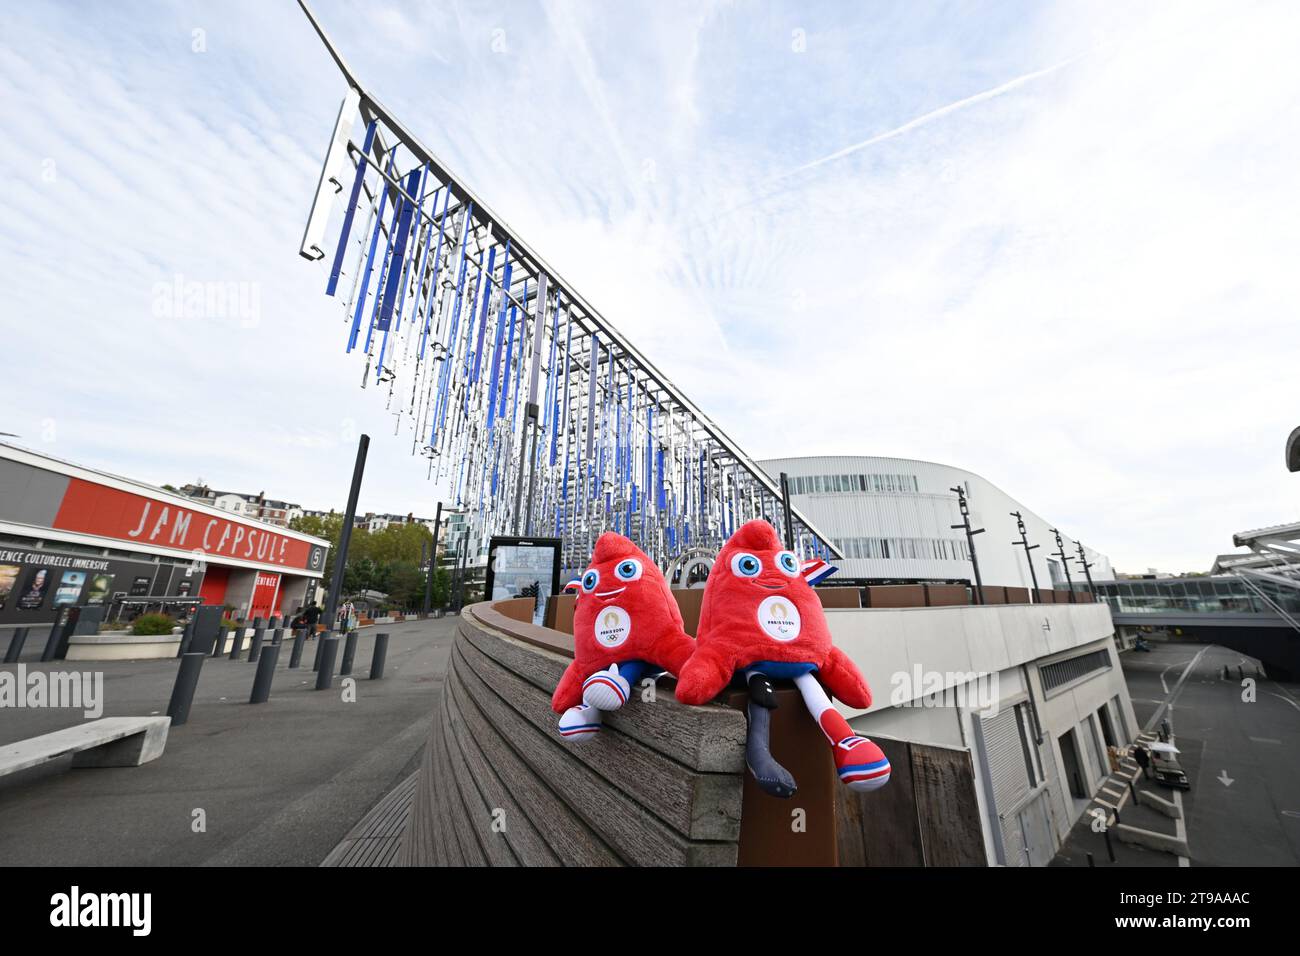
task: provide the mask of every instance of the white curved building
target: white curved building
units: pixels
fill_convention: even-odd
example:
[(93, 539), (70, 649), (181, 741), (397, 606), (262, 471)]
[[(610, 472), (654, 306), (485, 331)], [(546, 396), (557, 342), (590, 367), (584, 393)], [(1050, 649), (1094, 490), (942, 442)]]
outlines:
[[(789, 476), (791, 502), (844, 552), (834, 563), (841, 570), (832, 580), (835, 584), (944, 583), (974, 583), (974, 575), (964, 531), (950, 527), (961, 523), (957, 496), (951, 489), (960, 485), (966, 491), (972, 527), (986, 530), (974, 538), (981, 575), (986, 586), (1032, 587), (1024, 549), (1011, 543), (1020, 539), (1014, 512), (1021, 512), (1030, 544), (1040, 545), (1032, 553), (1038, 588), (1067, 587), (1065, 568), (1053, 554), (1057, 549), (1052, 524), (978, 475), (946, 465), (907, 459), (866, 456), (818, 456), (767, 460), (757, 463), (776, 480), (783, 471)], [(1084, 546), (1094, 581), (1114, 579), (1109, 558)], [(1061, 529), (1065, 552), (1072, 557), (1068, 571), (1076, 586), (1084, 582), (1074, 540)]]

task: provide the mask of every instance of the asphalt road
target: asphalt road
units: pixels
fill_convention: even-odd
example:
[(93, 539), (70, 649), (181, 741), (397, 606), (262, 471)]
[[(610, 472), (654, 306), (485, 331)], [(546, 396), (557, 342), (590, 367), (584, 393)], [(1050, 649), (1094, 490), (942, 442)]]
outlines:
[[(164, 756), (141, 767), (69, 770), (67, 759), (0, 779), (0, 865), (318, 865), (366, 811), (416, 767), (441, 688), (457, 617), (443, 619), (383, 626), (392, 635), (384, 680), (367, 680), (375, 627), (362, 630), (356, 658), (356, 702), (344, 702), (340, 677), (331, 691), (314, 691), (311, 642), (300, 670), (288, 670), (289, 646), (283, 648), (269, 704), (247, 704), (256, 665), (219, 658), (206, 660), (188, 723), (170, 731)], [(174, 660), (128, 662), (25, 664), (29, 670), (99, 670), (104, 674), (104, 716), (134, 716), (165, 712), (177, 668)], [(0, 745), (73, 725), (83, 720), (81, 711), (7, 708), (0, 712)]]
[[(1213, 645), (1185, 643), (1153, 643), (1151, 653), (1127, 652), (1121, 658), (1137, 718), (1150, 730), (1158, 730), (1160, 703), (1168, 701), (1164, 715), (1169, 719), (1192, 790), (1183, 795), (1192, 865), (1300, 866), (1300, 686), (1255, 677), (1256, 662), (1233, 651)], [(1242, 665), (1244, 678), (1238, 677), (1237, 666)], [(1222, 672), (1225, 665), (1231, 670), (1227, 679)]]

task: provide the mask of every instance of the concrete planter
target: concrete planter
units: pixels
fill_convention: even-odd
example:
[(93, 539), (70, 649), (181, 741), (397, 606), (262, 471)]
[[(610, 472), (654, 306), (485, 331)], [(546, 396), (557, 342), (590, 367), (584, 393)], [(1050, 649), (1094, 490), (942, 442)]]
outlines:
[(95, 634), (74, 635), (70, 637), (66, 659), (70, 661), (102, 661), (174, 658), (181, 640), (182, 628), (173, 628), (170, 635), (135, 635), (127, 631), (108, 631)]

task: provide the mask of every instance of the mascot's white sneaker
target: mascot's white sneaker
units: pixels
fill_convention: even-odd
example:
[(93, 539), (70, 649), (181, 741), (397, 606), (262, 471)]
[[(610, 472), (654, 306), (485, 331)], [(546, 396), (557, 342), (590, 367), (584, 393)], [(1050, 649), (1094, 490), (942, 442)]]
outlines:
[(558, 723), (559, 732), (562, 736), (578, 741), (585, 739), (598, 732), (602, 726), (600, 710), (584, 704), (567, 709), (561, 716)]
[(583, 700), (586, 705), (601, 710), (617, 710), (625, 704), (630, 695), (630, 687), (628, 681), (619, 674), (617, 663), (604, 671), (599, 671), (587, 678), (583, 685)]

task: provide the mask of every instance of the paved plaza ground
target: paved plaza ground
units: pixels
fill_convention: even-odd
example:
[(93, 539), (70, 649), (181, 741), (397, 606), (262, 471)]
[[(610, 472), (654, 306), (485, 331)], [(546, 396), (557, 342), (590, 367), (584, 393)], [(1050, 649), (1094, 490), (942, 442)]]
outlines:
[[(1180, 642), (1154, 642), (1150, 653), (1126, 652), (1121, 658), (1137, 718), (1146, 730), (1157, 732), (1160, 718), (1168, 718), (1191, 788), (1182, 795), (1190, 866), (1298, 866), (1300, 860), (1300, 685), (1255, 677), (1256, 662), (1221, 646)], [(1086, 819), (1076, 824), (1055, 865), (1086, 865), (1085, 852), (1092, 852), (1096, 866), (1109, 865), (1103, 836), (1090, 831)], [(1112, 841), (1118, 865), (1149, 866), (1179, 865), (1177, 857)], [(1172, 821), (1129, 801), (1123, 812), (1123, 823), (1173, 833)], [(1243, 700), (1243, 679), (1254, 679), (1254, 701)], [(1161, 785), (1138, 783), (1169, 799), (1173, 792)]]
[[(256, 665), (219, 658), (207, 659), (188, 724), (171, 730), (163, 757), (142, 767), (70, 770), (68, 758), (0, 780), (0, 859), (9, 865), (318, 865), (368, 811), (415, 769), (441, 689), (457, 618), (385, 625), (391, 637), (385, 680), (367, 680), (376, 627), (362, 630), (356, 660), (356, 702), (345, 702), (339, 678), (331, 691), (315, 691), (310, 643), (301, 670), (288, 670), (288, 645), (284, 648), (268, 705), (247, 704)], [(1255, 663), (1221, 647), (1186, 643), (1156, 643), (1151, 654), (1127, 652), (1121, 658), (1139, 722), (1154, 731), (1161, 713), (1170, 720), (1192, 788), (1182, 795), (1191, 865), (1300, 865), (1300, 687), (1259, 678), (1253, 702), (1243, 702), (1239, 664), (1250, 678)], [(104, 716), (138, 716), (165, 712), (176, 669), (175, 660), (38, 664), (38, 646), (25, 655), (27, 669), (100, 671), (104, 679)], [(81, 722), (80, 710), (6, 709), (0, 717), (0, 746)], [(1098, 866), (1109, 865), (1103, 837), (1090, 831), (1086, 819), (1076, 826), (1054, 865), (1085, 865), (1088, 851)], [(1114, 842), (1118, 865), (1178, 866), (1177, 857)], [(1172, 832), (1172, 821), (1127, 802), (1124, 823)], [(194, 823), (200, 809), (206, 830), (196, 833)], [(1168, 789), (1146, 784), (1168, 798)]]
[[(256, 665), (222, 658), (206, 660), (188, 723), (171, 731), (163, 757), (140, 767), (70, 770), (68, 758), (0, 780), (0, 859), (7, 865), (318, 865), (372, 805), (415, 768), (438, 700), (457, 617), (362, 629), (356, 657), (356, 702), (344, 702), (339, 677), (330, 691), (315, 691), (311, 642), (299, 670), (288, 670), (289, 646), (283, 647), (269, 704), (248, 705)], [(165, 713), (177, 666), (176, 660), (92, 663), (23, 661), (28, 669), (98, 671), (104, 674), (104, 716), (136, 716)], [(0, 714), (0, 746), (81, 722), (80, 710), (7, 709)], [(376, 631), (392, 634), (384, 680), (367, 680)], [(207, 832), (194, 832), (195, 810), (203, 810)]]

